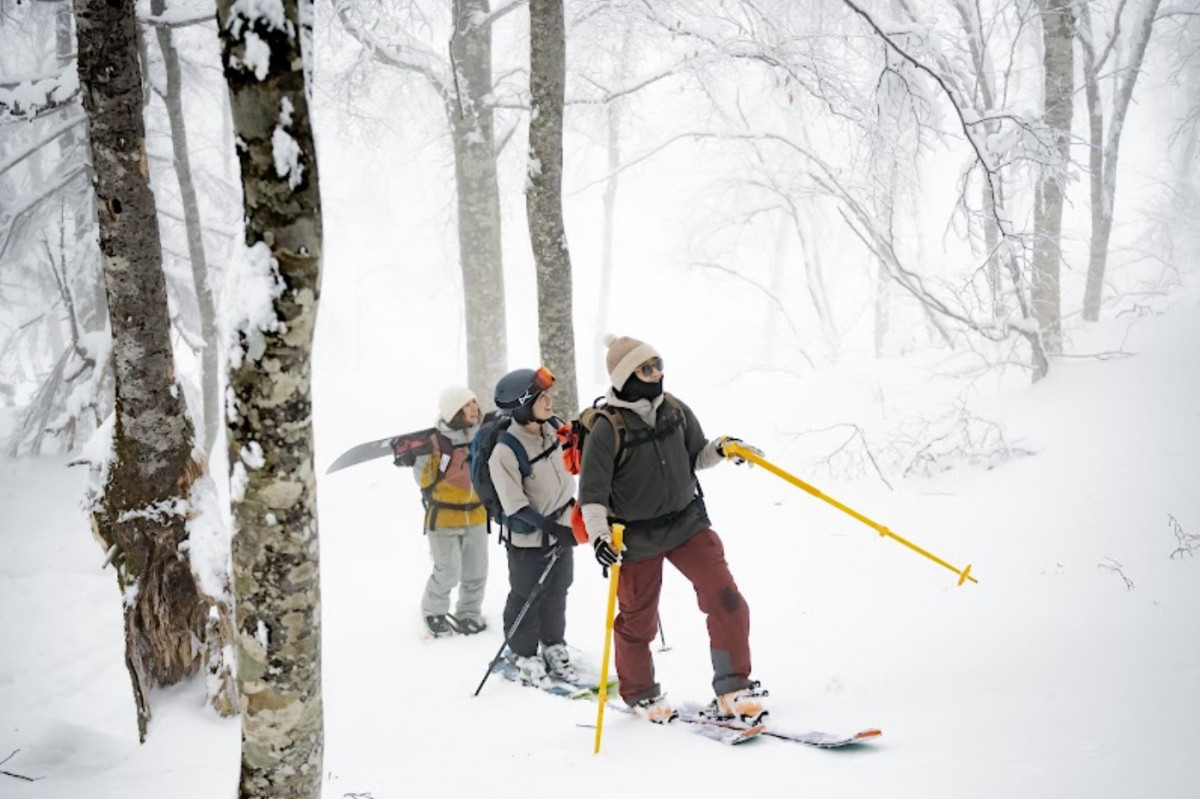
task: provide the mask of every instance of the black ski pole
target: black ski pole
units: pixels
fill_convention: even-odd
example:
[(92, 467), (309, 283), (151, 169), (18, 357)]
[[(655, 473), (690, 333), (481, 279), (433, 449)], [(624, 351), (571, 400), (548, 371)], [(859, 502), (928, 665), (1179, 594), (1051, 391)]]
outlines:
[(561, 547), (556, 546), (550, 551), (549, 562), (543, 571), (525, 603), (516, 617), (510, 629), (506, 632), (504, 640), (491, 661), (482, 679), (473, 695), (477, 697), (488, 679), (494, 666), (500, 659), (512, 636), (522, 622), (527, 612), (541, 592), (549, 575), (561, 553)]
[(657, 622), (659, 630), (661, 644), (659, 652), (666, 652), (670, 650), (670, 648), (667, 644), (665, 638), (665, 632), (661, 620), (661, 614), (657, 614)]

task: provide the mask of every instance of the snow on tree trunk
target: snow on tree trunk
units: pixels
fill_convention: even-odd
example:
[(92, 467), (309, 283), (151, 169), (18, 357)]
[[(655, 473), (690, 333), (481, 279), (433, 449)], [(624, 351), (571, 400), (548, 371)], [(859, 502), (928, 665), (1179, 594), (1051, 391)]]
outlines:
[(1075, 20), (1072, 0), (1039, 0), (1042, 23), (1044, 92), (1043, 97), (1043, 115), (1045, 124), (1053, 132), (1056, 161), (1044, 166), (1036, 188), (1032, 272), (1031, 303), (1047, 353), (1062, 352), (1060, 277), (1062, 257), (1061, 244), (1064, 186), (1070, 161), (1071, 126), (1073, 117)]
[(449, 44), (457, 94), (446, 98), (454, 148), (457, 196), (459, 255), (463, 281), (467, 350), (468, 384), (486, 407), (491, 407), (495, 384), (507, 370), (507, 329), (501, 241), (501, 220), (492, 106), (488, 98), (493, 88), (491, 69), (492, 49), (490, 24), (481, 24), (489, 9), (486, 0), (454, 0), (454, 34)]
[(200, 660), (194, 641), (203, 641), (207, 606), (186, 559), (190, 488), (204, 468), (192, 459), (193, 429), (174, 372), (165, 282), (154, 198), (147, 169), (134, 0), (76, 0), (78, 70), (88, 117), (103, 270), (112, 333), (116, 400), (112, 451), (92, 513), (94, 532), (107, 548), (123, 594), (127, 666), (133, 682), (140, 736), (144, 740), (150, 715), (149, 691), (153, 686), (173, 684), (197, 670)]
[[(179, 186), (186, 233), (188, 252), (199, 319), (201, 344), (200, 362), (201, 366), (200, 385), (202, 399), (203, 449), (206, 455), (210, 454), (215, 443), (220, 422), (217, 333), (214, 301), (208, 278), (208, 269), (197, 196), (188, 153), (186, 126), (183, 105), (181, 67), (171, 28), (160, 25), (155, 27), (156, 37), (162, 55), (166, 79), (165, 101), (171, 134), (174, 169)], [(165, 0), (152, 0), (151, 9), (155, 16), (161, 15), (166, 7)]]
[(562, 131), (565, 82), (565, 24), (562, 0), (530, 0), (531, 37), (530, 78), (531, 114), (529, 132), (529, 158), (526, 203), (531, 244), (536, 263), (539, 318), (539, 341), (542, 360), (557, 377), (558, 413), (566, 419), (578, 412), (579, 398), (575, 361), (571, 265), (562, 212)]
[(1090, 13), (1087, 3), (1080, 5), (1080, 36), (1091, 139), (1090, 165), (1092, 234), (1089, 252), (1089, 263), (1082, 316), (1089, 321), (1098, 321), (1112, 225), (1119, 147), (1127, 112), (1150, 38), (1161, 0), (1148, 0), (1144, 15), (1133, 32), (1127, 62), (1121, 65), (1121, 77), (1114, 81), (1113, 107), (1107, 137), (1104, 137), (1100, 87), (1104, 57), (1098, 61), (1095, 51)]
[(234, 529), (233, 552), (239, 687), (242, 701), (242, 756), (239, 797), (320, 797), (323, 747), (318, 529), (311, 404), (311, 350), (319, 294), (322, 236), (317, 163), (309, 112), (306, 72), (311, 53), (312, 7), (310, 0), (277, 0), (252, 3), (219, 0), (218, 9), (224, 71), (229, 90), (243, 189), (246, 249), (236, 292), (225, 315), (231, 327), (226, 410)]

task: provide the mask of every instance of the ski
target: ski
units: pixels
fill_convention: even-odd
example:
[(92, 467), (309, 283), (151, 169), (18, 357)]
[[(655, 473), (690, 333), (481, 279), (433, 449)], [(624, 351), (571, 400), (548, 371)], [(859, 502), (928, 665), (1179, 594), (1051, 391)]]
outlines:
[[(679, 717), (676, 721), (665, 724), (657, 724), (653, 726), (683, 728), (701, 737), (727, 745), (738, 745), (757, 738), (766, 731), (765, 726), (761, 724), (746, 728), (729, 725), (710, 723), (706, 720)], [(636, 712), (630, 707), (612, 702), (607, 702), (606, 707), (620, 713), (637, 717)], [(590, 723), (580, 724), (576, 726), (594, 729), (595, 725)]]
[(869, 728), (847, 735), (832, 734), (818, 731), (796, 732), (785, 732), (768, 728), (763, 733), (775, 738), (820, 748), (837, 748), (870, 742), (882, 735), (881, 729)]
[[(796, 732), (777, 729), (764, 724), (761, 731), (761, 735), (791, 742), (821, 748), (837, 748), (869, 742), (881, 736), (882, 732), (875, 728), (867, 728), (851, 734), (836, 734), (819, 731), (802, 731)], [(679, 710), (680, 720), (690, 724), (701, 724), (734, 731), (744, 729), (739, 725), (729, 721), (723, 721), (706, 718), (694, 709)]]
[(543, 684), (537, 685), (523, 683), (520, 678), (519, 669), (509, 658), (501, 658), (492, 666), (492, 672), (498, 674), (508, 681), (534, 688), (553, 695), (571, 699), (594, 699), (598, 691), (598, 685), (583, 683), (570, 683), (565, 681), (549, 678)]
[(765, 725), (759, 724), (748, 728), (738, 727), (734, 725), (716, 724), (709, 723), (708, 721), (689, 717), (685, 717), (681, 714), (678, 720), (687, 725), (695, 734), (729, 745), (738, 745), (754, 739), (767, 732)]

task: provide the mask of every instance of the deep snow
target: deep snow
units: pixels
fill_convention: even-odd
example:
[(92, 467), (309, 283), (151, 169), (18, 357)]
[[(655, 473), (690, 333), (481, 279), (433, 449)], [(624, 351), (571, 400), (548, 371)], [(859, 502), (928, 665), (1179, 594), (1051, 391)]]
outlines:
[[(771, 715), (779, 726), (832, 729), (880, 726), (882, 741), (853, 751), (824, 752), (764, 739), (736, 750), (609, 712), (600, 756), (591, 755), (595, 705), (561, 700), (494, 679), (471, 695), (501, 637), (497, 627), (506, 587), (503, 552), (495, 546), (485, 611), (494, 626), (478, 638), (422, 641), (417, 606), (429, 564), (412, 480), (383, 460), (320, 479), (326, 733), (325, 797), (477, 796), (727, 794), (863, 797), (1182, 797), (1194, 795), (1192, 724), (1200, 707), (1200, 557), (1170, 555), (1179, 545), (1169, 515), (1195, 545), (1200, 526), (1200, 286), (1194, 278), (1134, 323), (1126, 316), (1077, 334), (1074, 351), (1114, 349), (1121, 340), (1130, 358), (1058, 360), (1048, 381), (967, 392), (969, 411), (1002, 425), (1008, 442), (1033, 453), (993, 467), (965, 464), (929, 477), (839, 479), (808, 463), (800, 431), (858, 418), (853, 375), (837, 369), (798, 382), (792, 375), (743, 375), (736, 390), (668, 382), (693, 406), (709, 434), (741, 433), (775, 462), (958, 567), (970, 562), (980, 584), (956, 587), (953, 575), (764, 472), (725, 464), (701, 474), (711, 514), (752, 612), (755, 673), (771, 690)], [(0, 794), (7, 798), (234, 796), (237, 777), (238, 725), (204, 710), (201, 682), (156, 693), (148, 743), (139, 747), (122, 646), (119, 592), (79, 509), (85, 475), (62, 456), (0, 462), (0, 759), (16, 752), (0, 769), (37, 779), (33, 783), (0, 774)], [(661, 614), (670, 650), (655, 658), (661, 683), (680, 701), (708, 698), (705, 628), (684, 581), (668, 569)], [(594, 659), (601, 652), (605, 585), (587, 551), (578, 550), (569, 610), (568, 639)], [(322, 469), (380, 419), (354, 419), (342, 387), (324, 383), (317, 368), (318, 466)], [(895, 361), (876, 372), (876, 388), (894, 401), (892, 425), (919, 408), (929, 415), (952, 381), (934, 378), (914, 361)], [(746, 382), (785, 414), (747, 416), (742, 405)], [(654, 341), (669, 361), (687, 339)]]

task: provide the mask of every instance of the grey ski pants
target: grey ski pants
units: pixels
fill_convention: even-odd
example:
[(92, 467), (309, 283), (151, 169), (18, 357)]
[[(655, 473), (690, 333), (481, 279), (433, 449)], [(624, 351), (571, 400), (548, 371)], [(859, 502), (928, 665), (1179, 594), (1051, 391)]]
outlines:
[(423, 615), (442, 615), (450, 612), (450, 594), (458, 586), (457, 604), (454, 615), (459, 618), (480, 619), (488, 571), (488, 535), (486, 525), (475, 525), (468, 527), (442, 528), (427, 532), (433, 570), (426, 584), (421, 606)]

